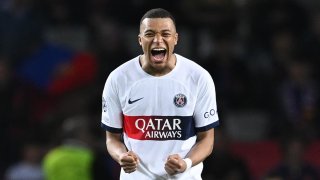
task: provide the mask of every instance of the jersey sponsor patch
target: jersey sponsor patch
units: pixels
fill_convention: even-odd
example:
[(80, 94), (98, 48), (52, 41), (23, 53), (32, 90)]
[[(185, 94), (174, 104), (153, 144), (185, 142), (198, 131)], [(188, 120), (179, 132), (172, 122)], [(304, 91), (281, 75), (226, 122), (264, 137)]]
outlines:
[(128, 116), (124, 115), (124, 132), (131, 138), (139, 140), (185, 140), (195, 135), (195, 128), (194, 121), (192, 116)]

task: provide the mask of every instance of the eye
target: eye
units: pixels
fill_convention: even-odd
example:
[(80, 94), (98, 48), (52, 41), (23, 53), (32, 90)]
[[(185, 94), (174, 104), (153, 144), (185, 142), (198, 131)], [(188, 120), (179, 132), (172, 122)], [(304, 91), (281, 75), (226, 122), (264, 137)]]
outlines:
[(172, 35), (169, 33), (163, 33), (162, 36), (165, 37), (170, 37)]
[(153, 37), (154, 35), (154, 33), (145, 33), (145, 35), (143, 36), (149, 37)]

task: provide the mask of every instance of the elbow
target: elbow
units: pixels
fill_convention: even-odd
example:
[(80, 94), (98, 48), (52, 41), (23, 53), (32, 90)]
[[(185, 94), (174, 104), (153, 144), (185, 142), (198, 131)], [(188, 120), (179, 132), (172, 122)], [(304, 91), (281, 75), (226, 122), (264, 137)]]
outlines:
[(208, 156), (209, 156), (213, 153), (214, 147), (214, 138), (212, 138), (207, 142), (208, 146)]

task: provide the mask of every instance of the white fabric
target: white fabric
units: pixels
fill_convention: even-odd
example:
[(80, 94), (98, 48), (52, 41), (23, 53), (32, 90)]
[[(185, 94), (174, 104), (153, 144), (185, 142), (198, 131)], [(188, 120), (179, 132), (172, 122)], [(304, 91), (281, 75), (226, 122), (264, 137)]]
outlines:
[(160, 77), (155, 77), (144, 72), (139, 63), (139, 56), (125, 63), (113, 71), (109, 76), (106, 82), (103, 94), (102, 126), (107, 130), (113, 132), (123, 132), (124, 141), (127, 148), (135, 152), (140, 157), (140, 164), (137, 171), (127, 174), (121, 171), (121, 179), (191, 179), (201, 179), (202, 163), (195, 166), (183, 173), (173, 177), (169, 177), (164, 169), (164, 165), (167, 157), (172, 154), (179, 154), (183, 159), (196, 142), (196, 132), (201, 131), (205, 131), (218, 125), (218, 119), (215, 90), (214, 84), (210, 74), (196, 63), (177, 54), (176, 53), (177, 61), (175, 68), (169, 73)]

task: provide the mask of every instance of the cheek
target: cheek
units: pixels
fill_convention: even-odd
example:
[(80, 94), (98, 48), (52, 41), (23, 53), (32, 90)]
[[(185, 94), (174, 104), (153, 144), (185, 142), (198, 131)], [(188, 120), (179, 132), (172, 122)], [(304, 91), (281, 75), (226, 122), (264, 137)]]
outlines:
[(147, 44), (146, 43), (142, 43), (141, 46), (143, 51), (146, 53), (149, 51), (149, 48)]
[(145, 48), (146, 48), (151, 44), (150, 41), (150, 40), (143, 39), (145, 40), (141, 41), (140, 40), (140, 45)]
[(170, 48), (172, 51), (177, 44), (177, 41), (172, 41), (169, 46), (170, 46)]

